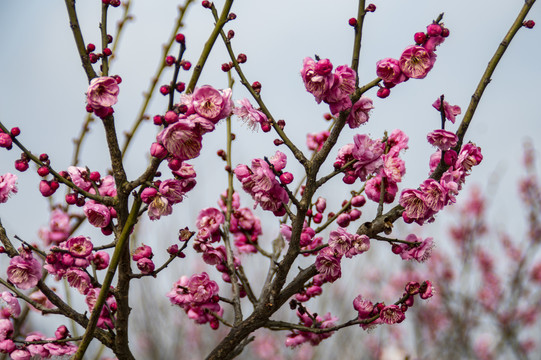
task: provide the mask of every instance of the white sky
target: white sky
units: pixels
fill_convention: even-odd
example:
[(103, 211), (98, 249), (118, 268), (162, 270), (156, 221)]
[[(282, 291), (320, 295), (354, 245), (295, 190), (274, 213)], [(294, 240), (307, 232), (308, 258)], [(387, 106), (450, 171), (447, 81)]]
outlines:
[[(502, 0), (453, 1), (435, 0), (376, 0), (377, 11), (366, 16), (359, 75), (361, 84), (375, 79), (375, 62), (386, 57), (399, 57), (404, 48), (413, 43), (413, 33), (423, 30), (441, 12), (445, 12), (444, 22), (452, 35), (438, 48), (436, 64), (426, 79), (409, 81), (396, 87), (388, 99), (377, 99), (374, 89), (365, 95), (374, 99), (375, 108), (368, 124), (356, 130), (345, 129), (339, 144), (351, 143), (354, 133), (365, 132), (379, 138), (385, 130), (402, 129), (410, 136), (410, 148), (405, 156), (407, 171), (402, 187), (417, 187), (427, 176), (429, 157), (433, 150), (426, 140), (426, 134), (439, 126), (439, 115), (430, 104), (443, 93), (448, 101), (465, 109), (485, 67), (522, 5), (522, 1)], [(79, 132), (85, 113), (86, 78), (79, 62), (63, 1), (4, 1), (0, 5), (0, 70), (0, 120), (8, 127), (19, 126), (22, 131), (19, 139), (35, 153), (49, 153), (54, 168), (61, 170), (70, 165), (73, 139)], [(252, 1), (236, 1), (233, 10), (239, 18), (225, 27), (236, 31), (233, 49), (247, 54), (248, 61), (243, 67), (250, 81), (258, 80), (263, 84), (262, 97), (277, 119), (286, 119), (286, 133), (305, 151), (305, 133), (323, 130), (327, 125), (321, 115), (329, 110), (325, 104), (317, 105), (304, 88), (299, 73), (304, 57), (316, 54), (338, 65), (350, 63), (353, 32), (346, 22), (357, 14), (355, 1), (297, 0)], [(539, 104), (541, 21), (539, 5), (535, 5), (529, 17), (540, 23), (533, 30), (521, 29), (497, 69), (478, 109), (466, 138), (483, 148), (484, 161), (466, 181), (484, 186), (498, 180), (492, 216), (506, 219), (513, 226), (520, 226), (522, 215), (518, 207), (516, 177), (521, 174), (522, 142), (529, 137), (539, 147), (540, 117)], [(162, 45), (170, 34), (178, 1), (154, 1), (134, 0), (135, 21), (127, 25), (111, 74), (119, 74), (123, 79), (115, 115), (118, 133), (130, 128), (140, 107), (142, 96), (157, 65)], [(216, 180), (224, 164), (215, 157), (216, 150), (223, 147), (224, 125), (203, 139), (205, 155), (195, 161), (199, 186), (166, 222), (153, 224), (156, 234), (174, 234), (179, 227), (192, 226), (198, 209), (215, 205), (217, 197), (225, 188), (225, 180)], [(37, 229), (48, 223), (47, 202), (38, 193), (39, 176), (30, 170), (19, 175), (20, 192), (0, 208), (0, 217), (9, 234), (17, 234), (30, 242), (37, 240)], [(274, 136), (260, 132), (253, 134), (238, 125), (235, 130), (239, 139), (235, 144), (234, 163), (248, 163), (251, 158), (271, 155), (275, 152)], [(213, 23), (211, 14), (196, 2), (186, 17), (187, 59), (195, 63)], [(149, 147), (156, 130), (149, 122), (137, 136), (126, 167), (130, 178), (136, 177), (145, 166)], [(84, 147), (83, 162), (92, 169), (105, 173), (107, 162), (101, 126), (96, 122)], [(86, 42), (99, 43), (99, 0), (76, 2)], [(227, 78), (220, 68), (221, 63), (229, 61), (220, 43), (209, 59), (199, 85), (210, 84), (218, 88), (227, 87)], [(14, 171), (13, 162), (21, 152), (14, 148), (11, 152), (0, 151), (0, 174)], [(350, 191), (338, 181), (331, 183), (336, 205)], [(148, 110), (150, 115), (162, 112), (168, 103), (158, 94)], [(122, 12), (118, 8), (110, 11), (110, 30)], [(233, 98), (238, 99), (247, 95), (237, 82)], [(456, 124), (447, 128), (455, 131), (463, 116), (459, 116)], [(168, 71), (161, 83), (168, 82), (172, 73)]]

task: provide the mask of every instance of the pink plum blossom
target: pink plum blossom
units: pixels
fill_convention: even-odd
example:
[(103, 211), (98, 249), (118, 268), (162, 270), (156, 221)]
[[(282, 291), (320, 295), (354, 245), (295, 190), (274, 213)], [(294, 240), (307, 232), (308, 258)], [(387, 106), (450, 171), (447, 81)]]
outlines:
[(373, 103), (371, 99), (367, 97), (361, 96), (361, 98), (356, 102), (353, 105), (347, 119), (347, 122), (350, 128), (354, 129), (365, 123), (369, 120), (369, 114), (370, 110), (374, 108)]
[(86, 295), (90, 291), (92, 287), (90, 278), (88, 274), (83, 270), (74, 268), (75, 269), (70, 269), (66, 272), (65, 277), (68, 282), (69, 286), (76, 288), (82, 295)]
[(92, 183), (89, 178), (89, 174), (86, 169), (81, 167), (69, 166), (67, 171), (70, 176), (71, 180), (75, 185), (83, 190), (88, 191), (92, 187)]
[(4, 174), (0, 176), (0, 203), (5, 203), (8, 199), (11, 194), (15, 194), (18, 190), (16, 185), (17, 179), (16, 175), (9, 173)]
[(370, 301), (366, 299), (361, 295), (358, 295), (353, 301), (353, 305), (354, 309), (358, 312), (358, 319), (360, 320), (364, 320), (370, 318), (374, 309), (374, 304)]
[(114, 78), (110, 77), (97, 77), (92, 79), (88, 88), (87, 93), (87, 103), (95, 110), (99, 110), (106, 107), (110, 107), (116, 104), (118, 100), (117, 97), (118, 97), (119, 89), (117, 82)]
[(325, 279), (330, 282), (334, 282), (336, 280), (341, 277), (341, 270), (340, 257), (337, 253), (336, 255), (334, 250), (328, 247), (321, 250), (317, 256), (315, 263), (316, 268), (320, 274), (324, 275)]
[(67, 241), (65, 245), (70, 253), (73, 257), (78, 257), (82, 258), (86, 257), (90, 255), (93, 249), (93, 245), (89, 238), (82, 236), (71, 238)]
[(351, 246), (347, 252), (346, 251), (345, 255), (347, 258), (351, 258), (356, 255), (361, 254), (369, 250), (370, 248), (370, 240), (368, 236), (364, 235), (352, 234), (351, 237)]
[(347, 232), (344, 228), (341, 227), (336, 230), (331, 231), (329, 235), (329, 239), (328, 243), (330, 248), (334, 251), (335, 256), (339, 256), (340, 257), (344, 255), (351, 247), (352, 235)]
[(357, 161), (354, 165), (355, 173), (362, 181), (366, 181), (368, 175), (372, 174), (378, 171), (384, 163), (382, 157), (384, 150), (384, 144), (379, 140), (371, 140), (367, 134), (356, 134), (354, 137), (354, 146), (352, 150), (352, 155)]
[(70, 216), (61, 209), (56, 209), (51, 212), (49, 224), (49, 229), (45, 228), (41, 228), (39, 231), (39, 237), (44, 241), (46, 246), (50, 245), (52, 243), (58, 244), (64, 241), (68, 238), (71, 229), (70, 222)]
[(202, 145), (202, 138), (200, 133), (195, 129), (195, 125), (182, 119), (177, 122), (168, 126), (159, 133), (156, 138), (158, 142), (162, 144), (167, 150), (167, 151), (180, 160), (188, 160), (199, 156)]
[[(446, 101), (444, 99), (443, 105), (443, 109), (445, 114), (445, 118), (450, 121), (454, 124), (457, 115), (461, 114), (461, 108), (457, 105), (451, 105)], [(435, 102), (432, 105), (436, 110), (441, 111), (441, 98), (437, 98)]]
[(410, 78), (421, 79), (425, 77), (432, 68), (434, 64), (435, 58), (435, 54), (431, 53), (423, 47), (414, 45), (411, 45), (404, 50), (399, 60), (400, 67), (402, 71), (406, 76)]
[(410, 189), (405, 189), (401, 194), (399, 202), (401, 206), (403, 206), (405, 210), (403, 214), (407, 219), (415, 221), (421, 224), (433, 214), (429, 206), (426, 202), (424, 193), (418, 190)]
[(137, 266), (139, 270), (140, 270), (142, 274), (149, 274), (153, 272), (155, 268), (155, 264), (154, 263), (151, 259), (147, 258), (142, 258), (137, 261)]
[(309, 150), (318, 151), (323, 147), (323, 145), (327, 139), (330, 135), (329, 131), (326, 130), (319, 133), (317, 133), (307, 134), (307, 146)]
[(376, 74), (386, 83), (390, 83), (396, 85), (406, 80), (407, 76), (403, 74), (398, 60), (391, 58), (384, 58), (386, 59), (379, 60), (376, 64)]
[(185, 194), (182, 181), (174, 179), (168, 179), (161, 182), (158, 189), (161, 194), (167, 199), (170, 204), (176, 204), (182, 202)]
[(8, 280), (20, 289), (25, 290), (35, 287), (41, 278), (41, 265), (32, 255), (32, 253), (23, 250), (19, 253), (22, 254), (14, 257), (10, 260), (10, 264), (7, 269)]
[(143, 258), (152, 258), (153, 256), (152, 248), (150, 246), (146, 245), (143, 244), (135, 249), (132, 255), (132, 258), (134, 261), (138, 261)]
[(30, 360), (32, 356), (28, 350), (24, 348), (19, 348), (21, 349), (16, 349), (9, 354), (11, 359), (14, 360)]
[(106, 206), (96, 202), (93, 200), (87, 200), (83, 208), (84, 213), (88, 220), (90, 224), (96, 227), (103, 228), (108, 226), (111, 219), (110, 209)]
[(454, 133), (444, 130), (437, 129), (439, 130), (435, 130), (427, 135), (427, 139), (430, 144), (434, 146), (443, 151), (447, 151), (456, 146), (458, 141), (458, 137)]
[(148, 215), (151, 220), (158, 220), (162, 216), (166, 216), (172, 214), (172, 206), (169, 202), (166, 197), (159, 195), (153, 198), (148, 207)]
[(200, 116), (209, 120), (215, 124), (220, 120), (230, 115), (231, 114), (233, 105), (231, 99), (231, 89), (228, 89), (221, 91), (214, 89), (211, 85), (206, 85), (199, 88), (196, 88), (192, 95), (192, 102), (194, 111)]
[(404, 244), (400, 244), (402, 251), (400, 255), (403, 260), (415, 260), (419, 262), (424, 262), (430, 258), (434, 245), (433, 238), (429, 237), (424, 240), (414, 234), (409, 234), (405, 240), (415, 245)]
[(246, 123), (249, 128), (253, 130), (257, 130), (259, 124), (268, 122), (267, 116), (262, 112), (253, 108), (248, 99), (245, 98), (237, 101), (240, 106), (233, 108), (233, 113)]
[(345, 99), (349, 100), (349, 106), (351, 103), (349, 97), (355, 90), (356, 72), (347, 65), (342, 65), (337, 67), (334, 76), (334, 80), (332, 86), (329, 88), (324, 96), (324, 101), (329, 104), (340, 102)]
[(93, 254), (92, 261), (95, 265), (97, 270), (102, 270), (107, 268), (109, 264), (109, 261), (110, 257), (108, 253), (104, 251), (98, 251)]
[(317, 63), (311, 58), (308, 57), (303, 60), (303, 67), (301, 70), (301, 74), (306, 90), (316, 97), (316, 102), (319, 103), (323, 100), (325, 95), (332, 86), (335, 78), (331, 71), (332, 71), (332, 65), (328, 59), (319, 60)]
[[(381, 191), (381, 184), (383, 179), (381, 175), (373, 177), (366, 182), (365, 191), (366, 196), (371, 200), (375, 202), (379, 203), (380, 199)], [(385, 179), (385, 190), (383, 199), (384, 203), (391, 203), (394, 201), (398, 188), (397, 184), (390, 179)]]
[[(333, 333), (332, 331), (316, 334), (316, 333), (294, 330), (288, 335), (286, 340), (285, 345), (289, 347), (295, 347), (305, 343), (309, 343), (313, 346), (315, 346), (325, 339), (330, 337)], [(325, 314), (323, 318), (318, 315), (315, 317), (315, 321), (306, 313), (301, 314), (298, 310), (296, 315), (299, 317), (301, 324), (307, 327), (315, 327), (323, 329), (333, 327), (338, 319), (337, 317), (333, 317), (330, 313)]]
[(399, 306), (392, 304), (394, 305), (389, 305), (384, 307), (380, 312), (380, 317), (383, 322), (390, 325), (393, 324), (402, 322), (405, 318), (405, 314), (401, 311)]
[(446, 204), (446, 196), (447, 192), (440, 183), (433, 179), (427, 179), (420, 185), (420, 189), (423, 193), (424, 197), (424, 202), (433, 212), (437, 212), (442, 209)]
[(15, 318), (19, 316), (21, 312), (20, 304), (15, 296), (9, 292), (5, 291), (0, 294), (0, 303), (2, 310), (0, 315), (4, 318), (14, 317)]

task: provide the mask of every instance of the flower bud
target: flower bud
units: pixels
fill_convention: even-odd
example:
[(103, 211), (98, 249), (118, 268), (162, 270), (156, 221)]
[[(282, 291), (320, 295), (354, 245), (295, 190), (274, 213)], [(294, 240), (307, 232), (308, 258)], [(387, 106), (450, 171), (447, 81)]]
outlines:
[(375, 4), (371, 3), (370, 3), (365, 10), (367, 12), (373, 12), (377, 9), (376, 8)]
[(164, 117), (166, 123), (171, 124), (175, 123), (178, 121), (179, 117), (177, 113), (171, 110), (167, 111)]
[(235, 32), (233, 30), (229, 30), (227, 34), (227, 38), (230, 40), (235, 36)]
[(245, 54), (241, 53), (237, 56), (237, 62), (240, 63), (245, 63), (247, 60), (247, 56)]
[(23, 172), (27, 170), (29, 166), (27, 161), (19, 159), (15, 161), (15, 167), (18, 171)]
[(162, 159), (166, 157), (168, 153), (164, 146), (156, 142), (152, 144), (150, 150), (150, 154), (154, 157), (159, 158), (157, 159)]
[(211, 8), (211, 4), (212, 5), (210, 1), (204, 0), (202, 2), (202, 6), (205, 8), (209, 8), (207, 9)]
[[(185, 83), (183, 82), (179, 82), (175, 84), (175, 90), (180, 93), (182, 93), (185, 89)], [(182, 105), (185, 106), (187, 105)]]
[(47, 176), (50, 172), (47, 166), (42, 166), (38, 168), (37, 172), (39, 176), (43, 177)]
[(356, 27), (357, 25), (357, 19), (353, 17), (348, 20), (348, 24), (353, 27)]
[(67, 195), (66, 193), (65, 199), (66, 203), (72, 205), (76, 204), (77, 200), (77, 194), (73, 193), (68, 193)]
[(321, 223), (322, 219), (323, 219), (323, 215), (320, 213), (316, 213), (313, 217), (313, 219), (314, 223), (318, 224)]
[(379, 88), (377, 92), (377, 96), (380, 98), (385, 98), (389, 96), (390, 94), (390, 90), (388, 88), (384, 87), (380, 88)]
[(185, 42), (185, 36), (182, 34), (180, 33), (175, 36), (175, 41), (181, 44), (184, 44)]
[(90, 43), (86, 45), (88, 46), (87, 47), (86, 49), (87, 53), (91, 53), (91, 52), (95, 51), (96, 48), (94, 44)]
[(534, 27), (535, 26), (535, 22), (532, 20), (528, 20), (523, 22), (523, 26), (530, 29)]
[(416, 32), (414, 36), (414, 40), (416, 44), (421, 45), (425, 43), (426, 39), (427, 38), (425, 33), (423, 32)]
[(442, 29), (441, 25), (437, 24), (432, 24), (428, 26), (427, 27), (427, 35), (432, 37), (439, 36), (442, 34)]
[(191, 67), (191, 62), (187, 61), (184, 61), (182, 65), (182, 68), (186, 71), (188, 71)]
[(346, 227), (350, 224), (351, 218), (349, 214), (347, 213), (343, 213), (339, 215), (336, 220), (338, 225), (341, 227)]
[(160, 93), (165, 96), (166, 94), (167, 96), (170, 92), (170, 86), (166, 85), (164, 85), (160, 87)]
[(12, 139), (10, 135), (2, 132), (1, 134), (0, 132), (0, 147), (7, 148), (5, 149), (10, 149), (12, 146)]
[(355, 207), (362, 207), (366, 202), (366, 198), (362, 195), (358, 195), (354, 197), (353, 197), (351, 201), (351, 205)]
[(284, 172), (284, 173), (280, 175), (280, 181), (284, 184), (290, 184), (293, 180), (294, 178), (292, 173), (288, 172)]
[(357, 209), (352, 209), (349, 214), (351, 219), (351, 221), (355, 221), (355, 220), (359, 219), (362, 214), (363, 213), (359, 210)]
[(165, 59), (165, 64), (168, 66), (172, 66), (175, 62), (176, 60), (174, 56), (167, 56)]

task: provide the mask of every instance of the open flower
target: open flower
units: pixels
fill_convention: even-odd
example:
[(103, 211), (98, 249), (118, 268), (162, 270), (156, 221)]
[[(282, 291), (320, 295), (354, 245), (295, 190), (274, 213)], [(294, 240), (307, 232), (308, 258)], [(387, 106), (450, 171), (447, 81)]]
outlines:
[(0, 203), (3, 203), (7, 201), (10, 194), (15, 193), (17, 193), (18, 190), (16, 185), (17, 177), (16, 175), (9, 173), (7, 173), (3, 175), (0, 175)]
[(258, 124), (262, 124), (268, 122), (267, 116), (262, 112), (253, 108), (248, 99), (245, 98), (237, 101), (240, 106), (233, 109), (233, 113), (243, 120), (251, 130), (257, 130)]
[(435, 60), (435, 54), (431, 53), (423, 47), (413, 45), (406, 48), (402, 54), (399, 60), (400, 67), (403, 73), (407, 76), (411, 78), (420, 79), (424, 78), (432, 68), (434, 64)]
[(112, 77), (97, 77), (92, 79), (88, 88), (87, 93), (87, 103), (95, 110), (99, 110), (106, 107), (110, 107), (116, 104), (118, 99), (119, 88), (116, 80)]
[(31, 253), (24, 253), (26, 254), (16, 256), (11, 259), (10, 264), (7, 269), (8, 280), (20, 289), (25, 290), (35, 287), (41, 278), (41, 264), (33, 257)]

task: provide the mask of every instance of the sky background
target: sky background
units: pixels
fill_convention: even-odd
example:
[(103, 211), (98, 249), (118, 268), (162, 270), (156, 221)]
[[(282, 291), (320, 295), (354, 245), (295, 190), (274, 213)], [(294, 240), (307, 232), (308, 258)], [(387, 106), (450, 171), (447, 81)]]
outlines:
[[(522, 1), (492, 0), (463, 1), (423, 0), (374, 1), (377, 11), (366, 15), (359, 73), (360, 85), (374, 80), (376, 61), (388, 57), (398, 58), (405, 47), (413, 43), (413, 34), (426, 28), (441, 12), (445, 13), (443, 20), (451, 35), (438, 49), (436, 65), (425, 79), (409, 81), (394, 88), (387, 99), (376, 98), (374, 89), (365, 94), (373, 99), (375, 107), (367, 124), (355, 130), (346, 128), (339, 141), (340, 146), (351, 142), (355, 133), (367, 133), (376, 138), (399, 127), (410, 137), (409, 150), (403, 155), (408, 170), (400, 188), (415, 188), (427, 177), (429, 156), (434, 150), (426, 141), (426, 134), (440, 126), (440, 116), (431, 105), (442, 93), (451, 104), (459, 105), (465, 112), (472, 94), (489, 60), (522, 6)], [(19, 126), (22, 132), (19, 138), (34, 154), (48, 153), (56, 171), (70, 166), (74, 139), (80, 131), (85, 114), (85, 93), (88, 83), (75, 48), (64, 2), (32, 0), (22, 2), (5, 0), (0, 3), (0, 70), (0, 119), (8, 128)], [(329, 106), (315, 103), (313, 96), (305, 91), (299, 72), (304, 57), (316, 55), (331, 60), (335, 66), (350, 63), (353, 31), (346, 21), (356, 15), (356, 1), (297, 0), (253, 1), (237, 1), (232, 8), (238, 18), (225, 27), (237, 33), (232, 43), (235, 52), (245, 52), (249, 61), (242, 66), (248, 79), (262, 82), (262, 96), (274, 117), (286, 121), (286, 133), (304, 152), (306, 133), (323, 131), (328, 125), (322, 118)], [(497, 69), (480, 103), (466, 138), (481, 147), (484, 157), (483, 163), (474, 169), (460, 198), (468, 195), (467, 187), (474, 183), (491, 191), (491, 218), (503, 219), (519, 237), (523, 227), (517, 192), (517, 178), (522, 172), (522, 143), (528, 138), (538, 148), (541, 69), (539, 65), (541, 37), (539, 28), (519, 31)], [(143, 93), (158, 66), (162, 45), (170, 35), (179, 2), (166, 0), (156, 1), (133, 0), (132, 11), (135, 18), (124, 31), (110, 74), (119, 74), (123, 80), (114, 114), (119, 134), (129, 129), (139, 111)], [(203, 139), (203, 154), (192, 162), (197, 172), (198, 186), (170, 217), (155, 223), (143, 222), (144, 234), (173, 244), (177, 229), (185, 226), (194, 227), (198, 209), (215, 205), (219, 195), (226, 187), (223, 164), (214, 153), (224, 147), (225, 129), (223, 124)], [(37, 241), (37, 229), (48, 224), (48, 203), (38, 192), (39, 177), (32, 169), (19, 174), (19, 193), (0, 206), (0, 219), (10, 235), (16, 234), (28, 241)], [(272, 133), (251, 132), (237, 122), (233, 127), (237, 137), (233, 150), (234, 163), (249, 163), (252, 158), (272, 155), (275, 151)], [(212, 14), (197, 3), (189, 9), (183, 30), (187, 40), (186, 59), (195, 64), (213, 25)], [(132, 180), (146, 168), (150, 143), (155, 140), (156, 127), (147, 121), (136, 136), (127, 156), (126, 171)], [(84, 144), (81, 164), (104, 174), (109, 165), (101, 125), (95, 121)], [(79, 0), (77, 8), (85, 41), (99, 44), (99, 1)], [(208, 61), (199, 83), (221, 88), (227, 87), (227, 77), (220, 69), (220, 64), (229, 61), (224, 47), (219, 41)], [(337, 179), (323, 189), (331, 206), (337, 207), (350, 190)], [(0, 174), (14, 172), (13, 163), (21, 151), (0, 152)], [(151, 116), (164, 112), (167, 100), (157, 93), (147, 113)], [(111, 33), (122, 11), (118, 8), (109, 11)], [(246, 97), (244, 90), (238, 82), (234, 87), (234, 99)], [(288, 151), (280, 147), (291, 158), (287, 168), (296, 175), (299, 169)], [(528, 18), (541, 22), (539, 5), (535, 5)], [(271, 240), (277, 231), (275, 224), (265, 226)], [(169, 69), (159, 84), (168, 83), (173, 72)], [(442, 236), (443, 226), (437, 225), (429, 230)], [(456, 130), (461, 119), (460, 115), (455, 125), (449, 124), (447, 130)], [(187, 81), (191, 73), (181, 72), (181, 80)], [(445, 223), (445, 210), (436, 219)], [(98, 239), (99, 232), (84, 228)], [(251, 206), (246, 196), (244, 206)]]

